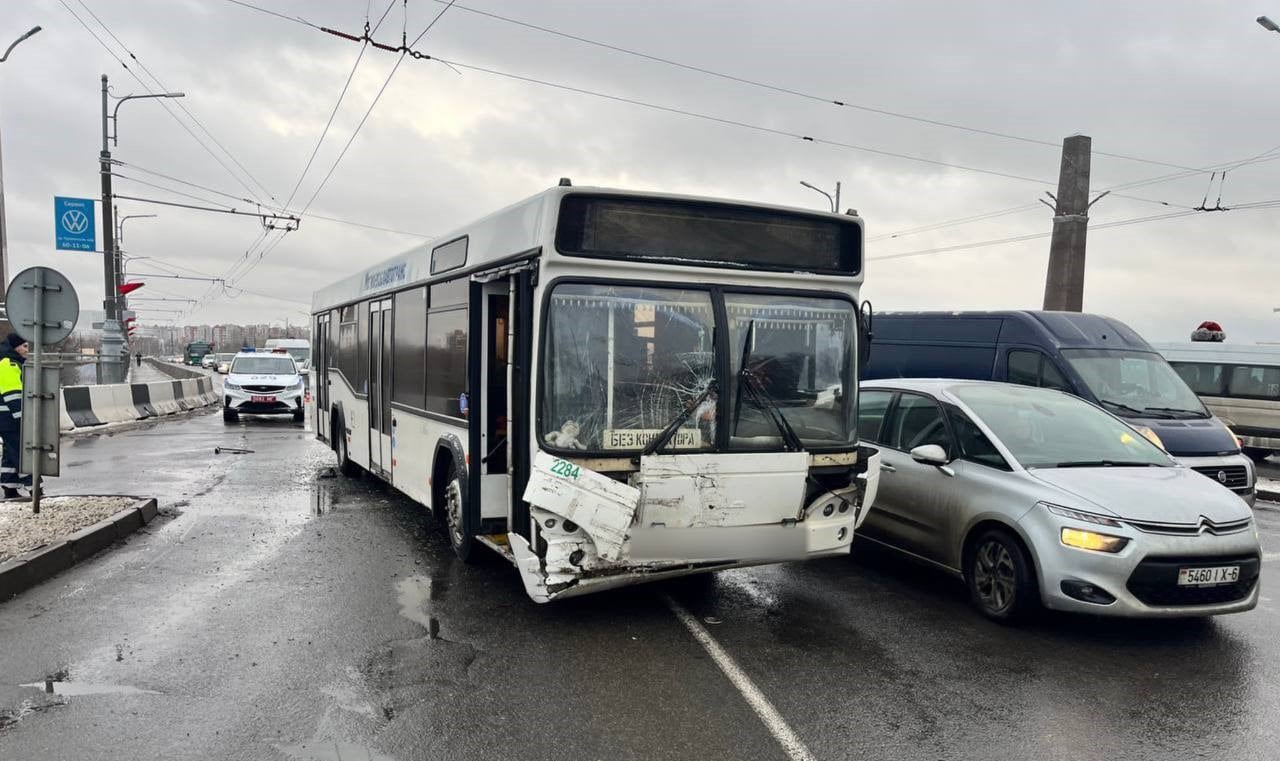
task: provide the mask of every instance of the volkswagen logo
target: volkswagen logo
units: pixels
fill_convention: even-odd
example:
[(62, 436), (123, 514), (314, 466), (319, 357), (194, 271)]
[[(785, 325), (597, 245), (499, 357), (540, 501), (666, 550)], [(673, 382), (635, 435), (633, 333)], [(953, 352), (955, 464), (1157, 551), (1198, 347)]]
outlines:
[(76, 209), (72, 209), (63, 213), (61, 217), (61, 223), (64, 229), (71, 233), (84, 233), (88, 226), (88, 216), (83, 212)]
[(1227, 474), (1225, 470), (1219, 470), (1216, 476), (1220, 483), (1226, 483), (1228, 479)]

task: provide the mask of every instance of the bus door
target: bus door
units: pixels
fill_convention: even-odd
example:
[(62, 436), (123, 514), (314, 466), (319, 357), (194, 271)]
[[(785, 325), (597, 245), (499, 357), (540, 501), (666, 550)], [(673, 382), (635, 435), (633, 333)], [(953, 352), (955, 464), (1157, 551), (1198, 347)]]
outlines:
[(481, 533), (499, 534), (512, 529), (525, 536), (529, 534), (527, 506), (520, 510), (523, 486), (517, 487), (521, 471), (519, 463), (528, 461), (527, 447), (519, 446), (528, 436), (528, 405), (527, 353), (530, 331), (520, 315), (531, 312), (531, 278), (527, 267), (479, 276), (472, 286), (472, 335), (478, 337), (473, 358), (475, 370), (470, 386), (473, 451), (482, 452), (479, 462), (472, 456), (473, 483), (478, 486)]
[(370, 471), (389, 476), (391, 471), (392, 419), (390, 412), (391, 352), (391, 341), (393, 325), (390, 298), (370, 304), (369, 343), (369, 392), (368, 396)]
[(326, 313), (316, 317), (313, 341), (313, 359), (310, 385), (315, 406), (314, 424), (319, 437), (326, 441), (330, 440), (329, 417), (329, 382), (328, 374), (329, 360), (328, 353), (329, 345), (330, 315)]

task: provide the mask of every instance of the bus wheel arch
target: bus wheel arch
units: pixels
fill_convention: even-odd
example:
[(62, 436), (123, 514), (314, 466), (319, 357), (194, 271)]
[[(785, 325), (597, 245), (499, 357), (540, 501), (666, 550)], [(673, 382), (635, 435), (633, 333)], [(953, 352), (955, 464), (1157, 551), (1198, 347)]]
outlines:
[(349, 455), (344, 414), (340, 405), (334, 405), (330, 416), (331, 436), (330, 445), (337, 457), (339, 472), (344, 476), (351, 478), (357, 477), (362, 473), (359, 465), (350, 459)]
[(438, 445), (432, 469), (432, 514), (445, 530), (455, 554), (464, 562), (472, 562), (475, 554), (475, 529), (470, 502), (468, 479), (467, 460), (460, 441), (455, 436), (447, 436)]

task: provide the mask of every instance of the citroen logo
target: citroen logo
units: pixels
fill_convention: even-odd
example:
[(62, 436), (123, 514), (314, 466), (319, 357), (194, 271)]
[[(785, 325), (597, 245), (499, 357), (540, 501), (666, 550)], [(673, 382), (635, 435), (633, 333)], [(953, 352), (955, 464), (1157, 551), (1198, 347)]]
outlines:
[(1217, 480), (1222, 483), (1226, 483), (1228, 479), (1227, 474), (1225, 470), (1219, 470), (1217, 473)]

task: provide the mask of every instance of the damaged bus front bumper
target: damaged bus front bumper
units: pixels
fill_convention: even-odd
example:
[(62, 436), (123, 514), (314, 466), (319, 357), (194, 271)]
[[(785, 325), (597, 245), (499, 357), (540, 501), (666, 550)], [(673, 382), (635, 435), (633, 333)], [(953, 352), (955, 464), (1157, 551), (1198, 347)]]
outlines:
[(530, 503), (541, 551), (537, 552), (525, 538), (514, 533), (507, 535), (511, 553), (530, 598), (540, 603), (638, 583), (731, 568), (849, 554), (854, 533), (875, 496), (879, 472), (879, 452), (864, 449), (850, 485), (807, 497), (809, 456), (804, 452), (722, 456), (662, 456), (642, 458), (640, 471), (626, 484), (543, 453), (538, 453), (524, 500)]

